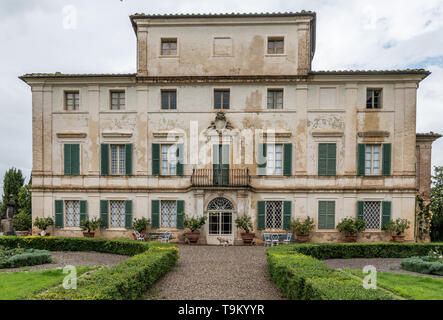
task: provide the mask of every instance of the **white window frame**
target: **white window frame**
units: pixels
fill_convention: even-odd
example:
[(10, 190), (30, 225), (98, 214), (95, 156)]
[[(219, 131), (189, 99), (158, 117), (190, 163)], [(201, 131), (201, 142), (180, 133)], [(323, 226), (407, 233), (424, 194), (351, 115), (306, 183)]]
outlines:
[[(377, 176), (381, 175), (382, 157), (382, 151), (381, 144), (365, 144), (365, 176)], [(374, 157), (377, 153), (376, 151), (375, 153), (375, 147), (378, 147), (378, 156), (378, 160), (373, 159), (375, 158)], [(374, 167), (374, 161), (378, 161), (378, 167)], [(368, 162), (370, 162), (370, 166), (367, 165)], [(370, 148), (370, 152), (368, 152), (368, 148)], [(370, 158), (368, 158), (368, 154), (370, 154)], [(378, 171), (374, 171), (377, 170), (378, 169)]]
[[(163, 228), (177, 228), (177, 201), (175, 200), (160, 200), (160, 227)], [(174, 206), (169, 208), (175, 208), (175, 213), (174, 212), (169, 211), (167, 224), (163, 219), (163, 207), (164, 203), (166, 206), (166, 203), (175, 204)], [(175, 214), (175, 219), (172, 219), (172, 218), (174, 214)]]
[[(110, 211), (109, 218), (109, 226), (112, 228), (125, 228), (126, 211), (126, 207), (125, 200), (110, 200), (109, 203), (109, 213)], [(117, 201), (119, 206), (120, 206), (120, 210), (117, 214), (119, 215), (118, 224), (119, 225), (113, 225), (113, 216), (115, 213), (113, 212), (113, 208), (112, 204)]]
[[(126, 145), (124, 144), (111, 144), (110, 147), (110, 171), (111, 175), (125, 175), (126, 173)], [(113, 154), (113, 148), (114, 148), (117, 147), (117, 152), (115, 162), (116, 160), (116, 167), (113, 166), (113, 159), (114, 161)], [(116, 168), (116, 170), (113, 169)]]
[[(382, 227), (382, 201), (374, 200), (367, 200), (369, 201), (364, 201), (363, 212), (363, 218), (367, 224), (366, 227), (367, 230), (380, 230)], [(367, 207), (367, 203), (378, 203), (379, 207), (378, 218), (378, 224), (377, 228), (370, 228), (367, 222), (367, 220), (365, 216), (365, 211), (369, 209)]]
[[(65, 227), (80, 227), (80, 200), (64, 200), (65, 220)], [(72, 207), (73, 211), (72, 213), (73, 217), (72, 218), (73, 224), (71, 225), (68, 224), (68, 203), (72, 203)]]
[[(160, 175), (176, 175), (177, 173), (176, 169), (177, 167), (177, 144), (173, 144), (163, 143), (161, 144), (160, 145)], [(166, 155), (166, 160), (163, 150), (164, 147), (168, 147), (168, 151)], [(164, 171), (164, 165), (163, 167), (164, 162), (167, 162), (167, 171)]]
[[(282, 176), (283, 174), (283, 156), (284, 158), (283, 151), (283, 143), (275, 143), (269, 144), (268, 142), (266, 152), (266, 175), (271, 175)], [(281, 155), (281, 159), (277, 160), (277, 147), (281, 148), (281, 152), (278, 153)], [(277, 167), (276, 162), (280, 161), (281, 166)], [(272, 153), (272, 160), (269, 158)], [(277, 172), (277, 169), (281, 170), (279, 171), (281, 172)], [(272, 146), (272, 151), (271, 149)]]

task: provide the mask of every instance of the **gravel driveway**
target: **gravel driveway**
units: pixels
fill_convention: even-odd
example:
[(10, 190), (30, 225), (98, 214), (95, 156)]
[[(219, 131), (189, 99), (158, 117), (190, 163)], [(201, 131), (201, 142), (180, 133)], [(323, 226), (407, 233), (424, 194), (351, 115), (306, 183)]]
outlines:
[(354, 259), (333, 259), (323, 260), (327, 267), (344, 269), (345, 268), (357, 270), (362, 270), (365, 266), (370, 265), (375, 266), (378, 272), (382, 272), (401, 273), (414, 275), (419, 276), (431, 277), (436, 278), (443, 278), (442, 276), (434, 275), (423, 274), (407, 271), (400, 268), (400, 264), (403, 259), (399, 258), (374, 258), (370, 259), (356, 258)]
[(62, 268), (67, 265), (78, 266), (113, 266), (129, 258), (128, 256), (119, 255), (106, 253), (90, 252), (63, 252), (53, 251), (51, 253), (52, 259), (55, 263), (46, 264), (40, 265), (9, 269), (0, 269), (0, 272), (9, 272), (27, 270), (42, 270), (58, 268)]
[(235, 300), (271, 300), (282, 299), (280, 291), (271, 281), (267, 268), (265, 251), (264, 247), (231, 246), (227, 247), (215, 246), (199, 246), (179, 245), (179, 253), (180, 257), (174, 269), (158, 280), (154, 287), (149, 293), (149, 299), (208, 300), (230, 299)]

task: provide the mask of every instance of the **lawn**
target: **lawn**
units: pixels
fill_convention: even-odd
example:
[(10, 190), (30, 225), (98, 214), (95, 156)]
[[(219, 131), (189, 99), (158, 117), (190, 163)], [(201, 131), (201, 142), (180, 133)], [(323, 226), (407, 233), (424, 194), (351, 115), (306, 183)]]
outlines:
[[(400, 274), (385, 272), (377, 272), (377, 285), (407, 299), (420, 300), (443, 300), (443, 278), (435, 278), (411, 275), (407, 274)], [(363, 276), (362, 272), (356, 270), (352, 272), (361, 277)]]
[[(63, 274), (63, 269), (52, 269), (50, 270), (37, 271), (9, 272), (0, 273), (0, 300), (11, 300), (24, 299), (29, 295), (43, 290), (52, 287), (62, 284), (63, 280), (68, 274)], [(77, 267), (77, 276), (91, 270), (95, 269), (98, 267)]]

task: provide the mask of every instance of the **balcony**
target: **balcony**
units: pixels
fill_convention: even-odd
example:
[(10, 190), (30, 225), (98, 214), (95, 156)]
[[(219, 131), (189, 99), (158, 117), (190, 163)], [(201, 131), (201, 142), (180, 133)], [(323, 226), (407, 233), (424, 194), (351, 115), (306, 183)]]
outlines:
[(191, 181), (192, 186), (197, 187), (248, 187), (250, 183), (250, 178), (249, 171), (246, 167), (246, 169), (194, 169), (192, 174)]

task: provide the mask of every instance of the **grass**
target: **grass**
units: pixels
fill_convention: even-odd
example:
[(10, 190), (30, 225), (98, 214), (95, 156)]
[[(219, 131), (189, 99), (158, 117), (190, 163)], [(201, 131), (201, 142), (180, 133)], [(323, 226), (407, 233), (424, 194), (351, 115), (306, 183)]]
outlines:
[[(55, 286), (62, 284), (63, 280), (68, 274), (63, 274), (63, 269), (49, 269), (51, 270), (32, 271), (0, 273), (0, 300), (13, 300), (24, 299), (30, 295)], [(91, 270), (98, 268), (96, 267), (77, 267), (77, 276)]]
[[(377, 272), (377, 285), (407, 299), (420, 300), (443, 300), (443, 278), (435, 278), (405, 274), (401, 274), (385, 272)], [(366, 276), (359, 270), (353, 270), (352, 273), (361, 277)]]

